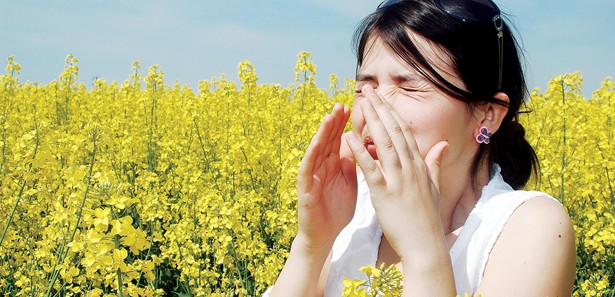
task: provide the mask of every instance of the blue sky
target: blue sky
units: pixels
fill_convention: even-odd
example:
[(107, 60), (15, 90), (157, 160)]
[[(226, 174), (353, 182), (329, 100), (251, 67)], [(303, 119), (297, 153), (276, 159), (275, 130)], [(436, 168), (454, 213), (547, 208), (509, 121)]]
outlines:
[[(153, 64), (159, 64), (165, 74), (165, 81), (170, 84), (176, 81), (194, 88), (199, 80), (213, 78), (223, 74), (236, 81), (237, 65), (244, 60), (250, 60), (256, 69), (260, 83), (279, 83), (284, 86), (294, 82), (294, 67), (299, 51), (310, 51), (317, 66), (317, 82), (320, 87), (327, 88), (329, 74), (352, 78), (356, 67), (350, 41), (355, 27), (361, 19), (379, 4), (380, 0), (324, 0), (296, 1), (284, 0), (186, 0), (182, 1), (104, 0), (0, 0), (0, 65), (4, 68), (8, 56), (15, 55), (15, 60), (22, 66), (21, 81), (48, 82), (58, 78), (67, 54), (72, 53), (79, 59), (80, 80), (89, 86), (94, 77), (120, 81), (128, 79), (133, 61), (140, 61), (144, 71)], [(615, 19), (615, 0), (495, 0), (501, 9), (512, 16), (512, 23), (518, 30), (526, 53), (528, 82), (531, 88), (538, 87), (544, 89), (552, 76), (581, 70), (584, 80), (584, 93), (589, 96), (607, 76), (615, 76)]]

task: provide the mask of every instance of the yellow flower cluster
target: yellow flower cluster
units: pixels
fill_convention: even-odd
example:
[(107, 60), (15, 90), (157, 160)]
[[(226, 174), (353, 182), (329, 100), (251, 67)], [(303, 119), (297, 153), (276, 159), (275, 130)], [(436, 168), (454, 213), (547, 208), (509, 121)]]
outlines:
[[(6, 73), (0, 77), (0, 218), (0, 294), (6, 296), (74, 296), (159, 296), (171, 294), (205, 296), (256, 296), (273, 284), (285, 260), (296, 229), (295, 180), (299, 162), (322, 117), (335, 102), (352, 103), (355, 83), (346, 80), (341, 87), (337, 76), (330, 76), (330, 93), (317, 87), (314, 81), (316, 66), (311, 62), (309, 53), (301, 52), (295, 69), (296, 83), (288, 86), (258, 84), (258, 76), (248, 61), (238, 65), (238, 84), (222, 77), (200, 83), (196, 91), (179, 84), (165, 85), (163, 71), (156, 64), (143, 73), (137, 61), (128, 80), (120, 83), (96, 79), (89, 88), (78, 82), (78, 59), (69, 55), (59, 79), (46, 85), (19, 81), (20, 66), (9, 57)], [(611, 79), (586, 102), (582, 97), (576, 75), (554, 78), (546, 94), (533, 93), (529, 106), (534, 112), (523, 118), (530, 137), (537, 148), (543, 165), (539, 188), (560, 197), (574, 219), (579, 247), (579, 272), (574, 294), (600, 296), (614, 292), (614, 214), (615, 160), (613, 156), (615, 91)]]
[(383, 262), (379, 268), (369, 265), (365, 266), (360, 269), (367, 277), (367, 280), (344, 279), (344, 288), (342, 292), (342, 297), (356, 297), (379, 296), (388, 297), (401, 296), (403, 288), (402, 280), (403, 278), (401, 273), (395, 265), (390, 265), (387, 268)]
[[(77, 58), (69, 55), (59, 79), (46, 85), (19, 82), (20, 67), (10, 57), (6, 74), (0, 77), (0, 216), (7, 219), (0, 220), (0, 291), (2, 295), (24, 295), (153, 296), (180, 294), (203, 296), (258, 295), (273, 283), (287, 256), (291, 241), (296, 231), (295, 180), (300, 159), (323, 115), (330, 110), (334, 102), (325, 91), (317, 88), (313, 80), (314, 66), (307, 53), (301, 53), (297, 64), (298, 80), (296, 86), (257, 85), (257, 75), (248, 61), (238, 66), (239, 85), (223, 77), (210, 81), (201, 81), (197, 93), (185, 86), (164, 84), (164, 74), (156, 64), (143, 74), (137, 62), (128, 80), (121, 83), (95, 80), (90, 90), (78, 82)], [(350, 104), (353, 97), (353, 83), (349, 82), (335, 94), (335, 100)]]
[(527, 107), (530, 112), (521, 117), (531, 143), (536, 149), (541, 165), (541, 175), (537, 181), (538, 189), (553, 195), (561, 201), (568, 211), (574, 223), (578, 253), (577, 264), (577, 275), (574, 296), (613, 296), (615, 292), (615, 209), (615, 84), (611, 78), (604, 80), (600, 89), (594, 92), (590, 100), (586, 100), (582, 93), (582, 78), (579, 72), (555, 77), (549, 83), (546, 91), (542, 93), (538, 90), (533, 91)]

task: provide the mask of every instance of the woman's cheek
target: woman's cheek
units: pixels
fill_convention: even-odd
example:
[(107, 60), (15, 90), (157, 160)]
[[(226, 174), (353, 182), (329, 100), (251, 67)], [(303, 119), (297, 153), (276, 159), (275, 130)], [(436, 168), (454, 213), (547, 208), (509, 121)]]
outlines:
[(433, 145), (437, 143), (426, 139), (425, 135), (421, 133), (418, 131), (413, 131), (413, 135), (422, 159), (424, 159), (427, 154)]

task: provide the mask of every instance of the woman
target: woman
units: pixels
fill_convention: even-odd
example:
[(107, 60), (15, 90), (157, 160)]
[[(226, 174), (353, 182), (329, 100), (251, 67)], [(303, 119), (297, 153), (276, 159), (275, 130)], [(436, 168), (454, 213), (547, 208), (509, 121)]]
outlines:
[(575, 265), (574, 236), (570, 220), (561, 204), (544, 193), (518, 190), (526, 184), (537, 163), (534, 151), (525, 139), (523, 127), (516, 121), (519, 109), (527, 92), (515, 42), (496, 5), (489, 0), (441, 1), (398, 0), (383, 2), (377, 10), (366, 18), (357, 32), (357, 92), (353, 109), (353, 131), (343, 135), (343, 129), (350, 116), (349, 108), (338, 105), (326, 116), (308, 148), (299, 170), (298, 183), (298, 233), (292, 245), (289, 257), (274, 287), (267, 294), (271, 296), (340, 296), (344, 278), (362, 278), (359, 268), (366, 265), (395, 264), (404, 275), (404, 296), (453, 296), (466, 293), (488, 296), (569, 296), (574, 279)]

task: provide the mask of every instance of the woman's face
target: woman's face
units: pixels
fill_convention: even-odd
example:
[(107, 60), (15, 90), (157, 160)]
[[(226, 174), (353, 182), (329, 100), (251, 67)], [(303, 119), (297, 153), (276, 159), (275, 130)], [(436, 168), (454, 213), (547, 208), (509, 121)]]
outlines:
[[(439, 90), (417, 71), (402, 60), (381, 42), (380, 38), (372, 38), (367, 45), (367, 51), (357, 77), (356, 93), (352, 119), (354, 132), (362, 137), (367, 148), (373, 158), (377, 159), (376, 152), (359, 105), (360, 100), (366, 100), (361, 92), (363, 86), (370, 85), (383, 100), (387, 101), (405, 123), (411, 128), (423, 159), (435, 144), (443, 140), (448, 141), (449, 147), (442, 162), (442, 168), (453, 162), (464, 161), (469, 168), (478, 146), (474, 138), (479, 122), (470, 112), (466, 103), (450, 97)], [(443, 77), (452, 83), (463, 88), (463, 84), (447, 63), (447, 55), (441, 50), (420, 36), (416, 35), (411, 37), (423, 54)]]

